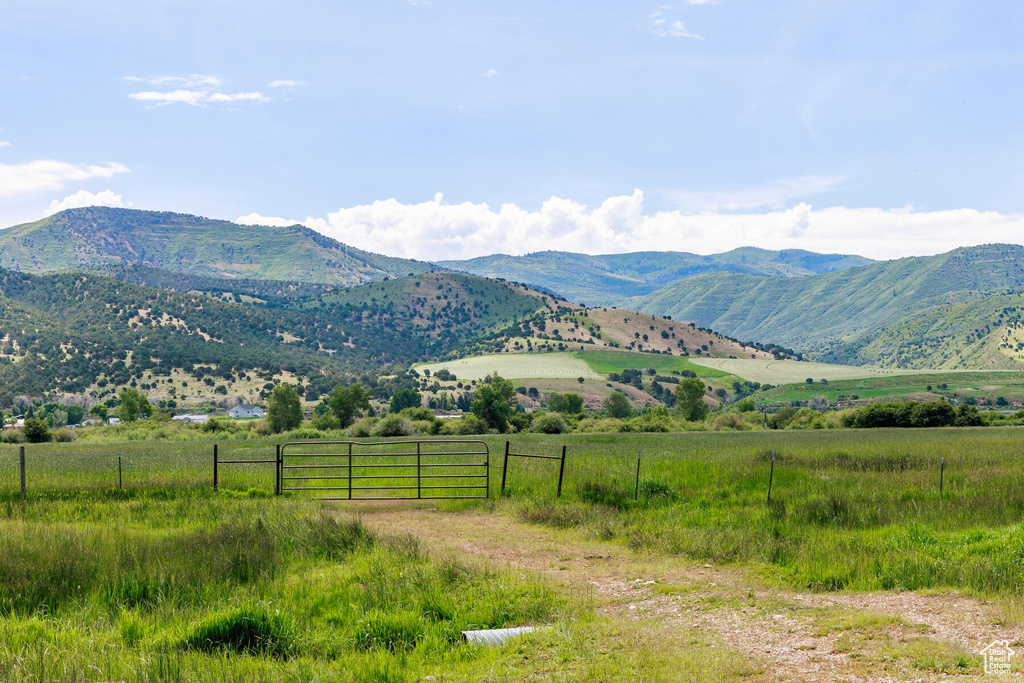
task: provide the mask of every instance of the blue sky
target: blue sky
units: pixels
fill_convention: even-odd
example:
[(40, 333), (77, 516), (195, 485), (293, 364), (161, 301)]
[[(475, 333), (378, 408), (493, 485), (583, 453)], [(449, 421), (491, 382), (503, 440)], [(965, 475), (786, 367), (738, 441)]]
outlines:
[(437, 258), (561, 248), (594, 253), (649, 248), (710, 252), (746, 244), (853, 252), (879, 257), (929, 253), (981, 241), (1024, 242), (1024, 89), (1024, 3), (1008, 1), (829, 1), (678, 0), (674, 3), (381, 1), (375, 2), (219, 2), (6, 0), (0, 8), (0, 226), (35, 219), (61, 207), (101, 202), (274, 224), (296, 220), (357, 246), (399, 255)]

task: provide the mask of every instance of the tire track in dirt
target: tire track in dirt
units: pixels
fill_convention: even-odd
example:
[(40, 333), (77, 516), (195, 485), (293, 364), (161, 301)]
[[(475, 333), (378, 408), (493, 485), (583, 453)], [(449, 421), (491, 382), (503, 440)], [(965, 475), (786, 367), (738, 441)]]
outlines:
[[(434, 509), (391, 505), (362, 507), (354, 511), (370, 528), (389, 533), (411, 533), (434, 551), (534, 573), (592, 596), (598, 616), (660, 628), (693, 629), (706, 632), (765, 668), (759, 679), (770, 681), (808, 680), (893, 681), (985, 678), (975, 653), (987, 643), (998, 638), (1020, 643), (1024, 629), (997, 625), (995, 607), (977, 599), (957, 594), (881, 593), (804, 594), (770, 587), (740, 571), (694, 563), (685, 559), (636, 554), (622, 545), (584, 538), (578, 533), (522, 523), (506, 515), (478, 510), (447, 512)], [(912, 656), (922, 645), (970, 658), (966, 668), (926, 666), (928, 652)]]

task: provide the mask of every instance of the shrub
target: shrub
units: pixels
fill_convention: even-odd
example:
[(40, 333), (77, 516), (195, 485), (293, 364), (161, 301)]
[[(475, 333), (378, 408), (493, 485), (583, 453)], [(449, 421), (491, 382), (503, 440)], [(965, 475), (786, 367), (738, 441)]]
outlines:
[(412, 421), (434, 420), (434, 413), (428, 408), (419, 406), (402, 409), (398, 414)]
[(230, 612), (213, 615), (194, 627), (191, 632), (182, 642), (182, 647), (207, 652), (234, 652), (240, 654), (257, 654), (285, 658), (294, 653), (296, 649), (292, 629), (279, 614), (273, 613), (264, 605), (249, 605)]
[(459, 436), (485, 434), (490, 432), (486, 422), (474, 415), (466, 415), (461, 418), (446, 420), (439, 430), (439, 435), (446, 435)]
[(68, 443), (74, 441), (75, 435), (73, 431), (69, 429), (61, 429), (53, 432), (53, 441), (60, 443)]
[(385, 437), (393, 437), (408, 436), (415, 433), (415, 428), (410, 420), (398, 414), (392, 413), (378, 421), (374, 428), (373, 433), (378, 436)]
[(50, 434), (47, 425), (37, 418), (32, 417), (25, 420), (23, 429), (24, 439), (30, 443), (42, 443), (50, 441)]
[(560, 434), (568, 432), (568, 427), (564, 418), (560, 414), (544, 412), (536, 415), (532, 421), (532, 431), (539, 433), (552, 434)]
[(350, 426), (347, 431), (348, 436), (356, 438), (363, 438), (371, 436), (374, 432), (373, 432), (375, 424), (378, 420), (378, 418), (371, 417), (361, 419)]

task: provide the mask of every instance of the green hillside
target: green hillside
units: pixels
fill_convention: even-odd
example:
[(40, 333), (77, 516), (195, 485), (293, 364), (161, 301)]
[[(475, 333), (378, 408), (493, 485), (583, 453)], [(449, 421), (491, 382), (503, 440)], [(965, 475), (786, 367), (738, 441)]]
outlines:
[(437, 269), (428, 263), (388, 257), (355, 249), (301, 226), (279, 227), (249, 226), (184, 214), (98, 207), (67, 210), (32, 223), (23, 224), (0, 231), (0, 268), (32, 272), (95, 271), (111, 267), (139, 264), (173, 272), (220, 277), (292, 281), (340, 285), (350, 285)]
[[(976, 301), (1024, 287), (1024, 246), (999, 244), (958, 249), (942, 255), (903, 259), (802, 278), (782, 278), (730, 273), (703, 274), (668, 286), (651, 295), (627, 300), (626, 307), (693, 322), (741, 339), (770, 340), (814, 355), (818, 359), (847, 364), (875, 363), (925, 368), (930, 360), (923, 356), (911, 365), (906, 354), (892, 354), (893, 346), (920, 343), (923, 323), (903, 328), (910, 337), (898, 340), (878, 337), (885, 329), (893, 330), (904, 318), (938, 307)], [(973, 367), (971, 363), (985, 363), (987, 367), (1007, 367), (1007, 363), (985, 360), (983, 355), (952, 355), (944, 367), (954, 368)], [(932, 335), (943, 334), (941, 320), (929, 328)], [(867, 346), (877, 337), (877, 346)]]
[[(77, 274), (35, 275), (0, 269), (0, 403), (8, 405), (14, 395), (106, 393), (134, 383), (158, 386), (165, 392), (174, 381), (173, 396), (184, 399), (204, 391), (205, 377), (212, 376), (229, 391), (260, 376), (259, 386), (273, 378), (292, 378), (322, 394), (343, 377), (365, 372), (378, 373), (391, 364), (406, 365), (420, 360), (472, 353), (491, 348), (486, 341), (518, 316), (544, 309), (547, 297), (504, 283), (457, 274), (426, 274), (421, 278), (404, 278), (347, 289), (340, 293), (295, 300), (286, 308), (239, 304), (195, 293), (161, 290), (97, 276)], [(414, 291), (444, 292), (412, 317), (388, 303)], [(469, 300), (462, 293), (472, 293), (476, 298)]]
[(732, 272), (787, 277), (806, 276), (869, 264), (872, 260), (857, 256), (818, 254), (801, 250), (775, 251), (746, 247), (721, 254), (706, 256), (682, 252), (642, 252), (593, 256), (568, 252), (545, 251), (521, 256), (495, 255), (462, 261), (439, 261), (445, 267), (488, 277), (497, 277), (525, 283), (555, 292), (573, 301), (599, 306), (620, 306), (626, 298), (649, 294), (671, 283), (700, 274), (715, 272)]
[(1024, 294), (990, 296), (964, 303), (936, 306), (908, 316), (854, 344), (846, 346), (836, 355), (854, 363), (869, 359), (876, 359), (883, 364), (908, 368), (941, 369), (976, 368), (1015, 370), (1024, 369)]

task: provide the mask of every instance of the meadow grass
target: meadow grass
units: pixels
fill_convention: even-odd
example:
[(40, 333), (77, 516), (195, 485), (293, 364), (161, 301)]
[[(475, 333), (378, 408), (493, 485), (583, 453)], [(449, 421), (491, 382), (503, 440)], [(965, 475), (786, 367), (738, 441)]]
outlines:
[[(636, 634), (595, 618), (585, 596), (572, 596), (530, 576), (430, 555), (414, 537), (374, 535), (356, 519), (313, 500), (309, 492), (274, 497), (272, 466), (222, 466), (222, 491), (212, 492), (212, 442), (135, 442), (120, 444), (69, 443), (27, 446), (29, 498), (18, 501), (17, 447), (0, 450), (0, 681), (195, 681), (290, 680), (403, 681), (443, 674), (446, 680), (552, 678), (627, 681), (641, 668), (655, 679), (711, 680), (749, 676), (751, 663), (691, 633), (671, 651), (679, 664), (669, 664), (665, 643), (632, 642)], [(743, 567), (777, 584), (813, 590), (961, 589), (1015, 604), (1024, 586), (1024, 466), (1019, 428), (636, 434), (517, 435), (511, 438), (513, 451), (553, 455), (568, 447), (563, 496), (556, 499), (557, 461), (511, 459), (505, 497), (498, 497), (505, 437), (489, 436), (491, 500), (441, 503), (450, 508), (477, 506), (539, 524), (566, 527), (646, 552)], [(549, 624), (551, 628), (493, 651), (462, 646), (460, 629)], [(222, 459), (273, 458), (275, 441), (220, 443)], [(124, 465), (124, 489), (117, 489), (116, 452)], [(857, 633), (865, 624), (828, 625)], [(639, 494), (635, 497), (637, 454), (640, 458)], [(369, 462), (388, 464), (385, 452)]]
[[(508, 470), (505, 505), (525, 519), (548, 524), (579, 527), (604, 539), (618, 539), (633, 546), (708, 561), (745, 564), (787, 584), (821, 590), (953, 588), (1003, 595), (1024, 592), (1024, 462), (1020, 429), (1015, 428), (733, 432), (729, 433), (516, 435), (511, 437), (513, 451), (557, 455), (564, 444), (568, 452), (562, 498), (555, 500), (558, 461), (511, 459)], [(34, 445), (29, 452), (29, 498), (74, 504), (82, 496), (132, 502), (140, 496), (203, 500), (211, 497), (212, 443), (153, 443), (124, 445), (133, 468), (126, 473), (127, 489), (118, 491), (110, 454), (118, 447), (69, 444)], [(269, 496), (274, 488), (272, 466), (221, 466), (225, 496)], [(0, 501), (13, 511), (17, 496), (16, 454), (10, 449), (4, 451)], [(481, 437), (490, 447), (490, 496), (498, 498), (505, 437)], [(221, 457), (273, 457), (273, 442), (221, 445)], [(374, 485), (415, 485), (407, 468), (372, 470), (395, 478), (374, 480)], [(641, 460), (639, 499), (635, 500), (637, 454)], [(290, 493), (293, 498), (310, 498), (325, 492)], [(382, 454), (368, 463), (397, 462)], [(437, 483), (466, 484), (466, 480), (442, 479)], [(770, 475), (773, 499), (766, 500)], [(301, 483), (338, 485), (328, 480)], [(408, 451), (408, 445), (383, 449)], [(325, 493), (345, 498), (345, 491)]]

